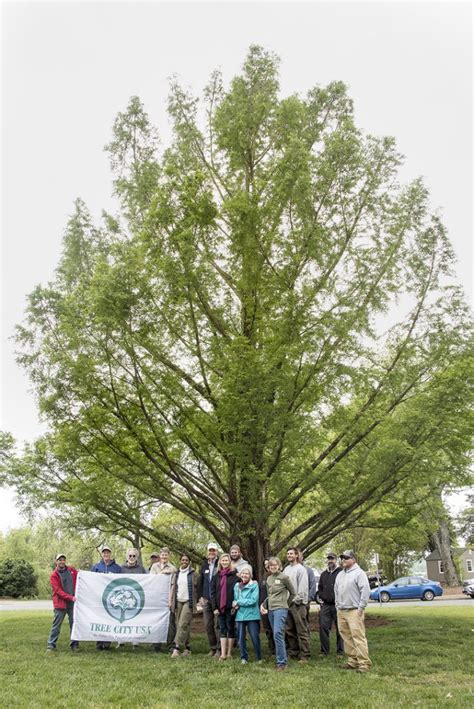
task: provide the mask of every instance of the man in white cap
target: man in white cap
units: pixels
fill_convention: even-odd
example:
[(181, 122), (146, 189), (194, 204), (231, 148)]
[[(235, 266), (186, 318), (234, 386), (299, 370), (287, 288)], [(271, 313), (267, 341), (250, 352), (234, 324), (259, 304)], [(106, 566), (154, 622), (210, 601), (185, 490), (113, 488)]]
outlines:
[(334, 588), (337, 617), (339, 631), (344, 643), (344, 648), (349, 660), (343, 669), (353, 670), (363, 673), (370, 671), (371, 665), (365, 631), (364, 615), (370, 594), (370, 586), (366, 573), (358, 566), (353, 550), (346, 550), (340, 556), (343, 569), (336, 578)]
[(218, 547), (214, 542), (210, 542), (207, 546), (207, 558), (203, 563), (201, 567), (198, 583), (198, 590), (199, 604), (203, 609), (203, 617), (209, 644), (209, 655), (219, 657), (219, 633), (217, 627), (217, 618), (213, 612), (211, 601), (212, 580), (218, 569)]
[(112, 556), (112, 551), (109, 546), (104, 544), (101, 548), (101, 561), (92, 566), (90, 570), (91, 572), (102, 573), (121, 573), (122, 569), (120, 565), (116, 563)]
[[(118, 565), (112, 557), (112, 549), (105, 543), (101, 548), (101, 561), (91, 567), (90, 571), (97, 573), (121, 573), (122, 569), (120, 565)], [(111, 642), (105, 641), (98, 641), (95, 648), (99, 651), (109, 650), (111, 647)]]
[[(73, 619), (77, 573), (74, 567), (66, 565), (66, 554), (60, 553), (55, 556), (55, 568), (50, 577), (50, 582), (52, 589), (52, 596), (54, 612), (54, 616), (47, 646), (47, 652), (52, 653), (56, 651), (56, 644), (60, 633), (60, 629), (66, 615), (68, 616), (69, 626), (72, 631)], [(73, 652), (78, 650), (78, 641), (71, 641), (70, 647)]]

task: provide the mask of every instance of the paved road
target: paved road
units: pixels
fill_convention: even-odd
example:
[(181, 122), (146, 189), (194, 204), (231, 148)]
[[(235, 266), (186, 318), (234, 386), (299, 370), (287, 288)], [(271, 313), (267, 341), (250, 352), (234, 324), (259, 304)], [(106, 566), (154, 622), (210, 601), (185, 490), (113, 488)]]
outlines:
[(389, 608), (408, 605), (411, 606), (423, 606), (432, 607), (433, 605), (440, 606), (451, 606), (472, 604), (473, 609), (474, 611), (474, 600), (468, 597), (456, 598), (452, 598), (446, 597), (445, 599), (439, 598), (435, 598), (433, 602), (428, 602), (419, 600), (415, 601), (409, 600), (391, 601), (387, 603), (380, 604), (377, 602), (370, 602), (368, 608), (373, 608), (384, 607)]
[(51, 600), (33, 600), (29, 601), (13, 600), (5, 601), (0, 599), (0, 611), (24, 611), (47, 610), (52, 610), (53, 608)]
[[(25, 611), (52, 610), (52, 600), (34, 600), (30, 601), (14, 600), (6, 601), (0, 600), (0, 611)], [(469, 598), (457, 598), (449, 599), (446, 596), (445, 599), (437, 598), (433, 602), (415, 601), (410, 600), (397, 602), (393, 601), (385, 604), (381, 604), (382, 608), (389, 608), (397, 606), (412, 605), (416, 605), (430, 607), (435, 603), (437, 605), (463, 605), (471, 604), (474, 611), (474, 600)], [(369, 609), (377, 609), (380, 604), (374, 602), (369, 602)]]

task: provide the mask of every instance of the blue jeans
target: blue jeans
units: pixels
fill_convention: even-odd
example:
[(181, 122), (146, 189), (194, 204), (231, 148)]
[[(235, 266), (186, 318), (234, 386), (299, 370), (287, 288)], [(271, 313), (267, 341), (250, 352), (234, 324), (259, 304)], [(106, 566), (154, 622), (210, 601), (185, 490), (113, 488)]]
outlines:
[(286, 619), (288, 614), (288, 609), (280, 608), (269, 611), (269, 620), (272, 628), (276, 651), (276, 662), (277, 666), (286, 666), (287, 662), (287, 654), (284, 635)]
[[(54, 615), (53, 622), (48, 640), (47, 648), (54, 649), (60, 634), (60, 629), (66, 615), (68, 616), (70, 630), (72, 630), (73, 622), (73, 605), (72, 605), (66, 609), (54, 609)], [(78, 647), (78, 641), (71, 641), (70, 646), (73, 647)]]
[(251, 620), (247, 621), (237, 621), (238, 637), (241, 659), (248, 661), (248, 653), (246, 643), (246, 629), (248, 628), (251, 640), (254, 648), (257, 661), (261, 661), (260, 630), (260, 622), (257, 620)]

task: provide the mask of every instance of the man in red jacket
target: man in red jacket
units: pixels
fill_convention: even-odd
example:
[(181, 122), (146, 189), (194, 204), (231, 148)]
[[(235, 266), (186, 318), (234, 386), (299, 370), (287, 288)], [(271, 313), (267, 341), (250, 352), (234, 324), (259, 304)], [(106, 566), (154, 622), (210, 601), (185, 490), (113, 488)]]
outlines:
[[(55, 559), (56, 567), (50, 577), (50, 582), (52, 589), (52, 594), (54, 613), (54, 617), (52, 626), (48, 641), (47, 652), (54, 652), (56, 649), (56, 644), (59, 637), (61, 626), (66, 615), (68, 616), (69, 625), (71, 630), (73, 625), (73, 618), (77, 572), (74, 567), (66, 565), (66, 556), (62, 553), (57, 555)], [(78, 651), (78, 641), (71, 641), (70, 646), (72, 651)]]

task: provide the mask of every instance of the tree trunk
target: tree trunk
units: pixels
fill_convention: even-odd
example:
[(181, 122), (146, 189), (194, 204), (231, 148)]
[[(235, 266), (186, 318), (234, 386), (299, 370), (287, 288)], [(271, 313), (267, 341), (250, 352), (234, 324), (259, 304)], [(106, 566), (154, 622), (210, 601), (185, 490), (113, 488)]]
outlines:
[(434, 547), (440, 555), (444, 570), (444, 576), (445, 584), (450, 587), (459, 586), (460, 582), (453, 558), (448, 524), (445, 520), (441, 520), (440, 524), (437, 530), (430, 536)]
[(242, 551), (244, 558), (246, 558), (252, 566), (254, 579), (260, 582), (265, 571), (264, 566), (264, 560), (269, 555), (270, 545), (268, 539), (259, 535), (252, 535), (254, 536), (242, 540)]

